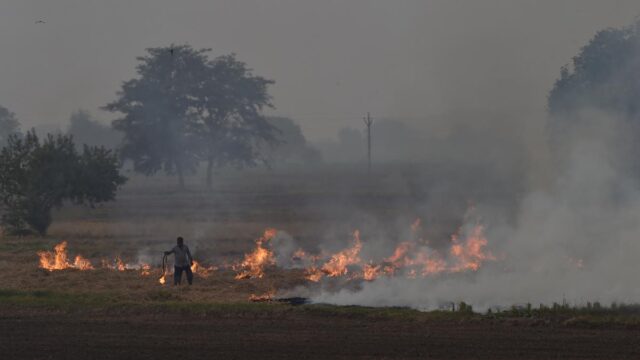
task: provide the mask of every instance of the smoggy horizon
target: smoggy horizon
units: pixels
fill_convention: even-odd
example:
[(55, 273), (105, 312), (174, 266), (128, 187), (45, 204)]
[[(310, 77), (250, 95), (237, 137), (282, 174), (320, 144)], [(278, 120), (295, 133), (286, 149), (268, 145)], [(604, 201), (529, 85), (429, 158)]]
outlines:
[(54, 1), (11, 1), (0, 4), (0, 44), (4, 56), (0, 58), (0, 104), (16, 113), (24, 128), (42, 124), (64, 127), (71, 113), (80, 108), (90, 111), (97, 118), (107, 122), (116, 117), (99, 109), (113, 99), (122, 82), (135, 76), (136, 57), (144, 54), (144, 48), (188, 43), (195, 47), (212, 48), (211, 56), (234, 53), (258, 74), (276, 81), (270, 92), (277, 107), (268, 114), (292, 117), (301, 125), (306, 136), (313, 141), (334, 136), (341, 127), (362, 127), (361, 117), (368, 111), (376, 118), (406, 118), (418, 124), (461, 109), (513, 115), (526, 120), (544, 115), (546, 96), (560, 70), (599, 29), (629, 25), (640, 12), (640, 5), (633, 1), (617, 1), (615, 6), (599, 1), (564, 1), (558, 2), (494, 1), (473, 2), (422, 1), (384, 2), (380, 1), (322, 2), (276, 1), (186, 1), (179, 4), (166, 1), (109, 2), (58, 0)]

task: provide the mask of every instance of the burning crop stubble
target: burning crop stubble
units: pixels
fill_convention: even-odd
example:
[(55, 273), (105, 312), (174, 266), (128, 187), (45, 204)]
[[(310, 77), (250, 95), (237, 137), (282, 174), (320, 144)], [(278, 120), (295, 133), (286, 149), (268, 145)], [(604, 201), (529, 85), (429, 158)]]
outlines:
[[(580, 132), (566, 138), (569, 160), (563, 164), (548, 186), (532, 188), (523, 194), (516, 208), (511, 211), (512, 221), (484, 201), (476, 201), (459, 228), (445, 242), (432, 236), (433, 221), (403, 222), (407, 231), (390, 236), (397, 218), (378, 216), (351, 229), (352, 233), (326, 226), (327, 218), (317, 224), (307, 221), (294, 224), (275, 221), (274, 227), (280, 229), (273, 234), (266, 234), (252, 250), (246, 249), (247, 258), (231, 249), (230, 242), (225, 260), (199, 259), (212, 276), (225, 271), (237, 276), (242, 273), (246, 279), (233, 279), (239, 283), (263, 284), (260, 289), (246, 291), (245, 300), (251, 292), (258, 296), (270, 291), (273, 271), (289, 271), (301, 280), (277, 287), (278, 295), (305, 295), (317, 302), (386, 306), (410, 306), (418, 308), (437, 308), (443, 303), (465, 301), (480, 310), (495, 306), (529, 303), (551, 303), (565, 300), (578, 304), (588, 301), (613, 302), (634, 302), (639, 296), (633, 277), (638, 251), (636, 214), (640, 208), (640, 194), (630, 175), (616, 164), (630, 161), (615, 151), (625, 134), (624, 124), (611, 115), (593, 111), (588, 114), (592, 119)], [(100, 267), (98, 259), (83, 252), (79, 258), (67, 257), (62, 263), (72, 271), (85, 267)], [(226, 227), (243, 234), (258, 233), (257, 223), (246, 224), (223, 219)], [(262, 265), (251, 267), (251, 254), (267, 250)], [(336, 280), (353, 283), (347, 286), (334, 286)], [(303, 235), (300, 242), (284, 232)], [(219, 233), (227, 233), (227, 229), (216, 225)], [(200, 227), (207, 226), (204, 220), (198, 219)], [(55, 255), (49, 255), (48, 261), (55, 261)], [(134, 261), (129, 268), (142, 265)], [(274, 197), (279, 203), (287, 199)], [(438, 212), (430, 205), (430, 212)], [(117, 260), (108, 263), (118, 265)]]
[[(484, 237), (484, 227), (476, 223), (471, 232), (461, 230), (452, 236), (450, 249), (445, 253), (429, 248), (421, 238), (422, 245), (414, 240), (401, 242), (390, 257), (382, 259), (363, 258), (361, 254), (366, 244), (360, 239), (360, 231), (354, 231), (352, 245), (333, 254), (309, 254), (300, 248), (291, 254), (286, 253), (289, 247), (282, 249), (273, 246), (282, 243), (277, 237), (291, 238), (287, 233), (270, 228), (265, 230), (263, 235), (256, 240), (256, 247), (252, 252), (245, 254), (244, 259), (231, 264), (203, 266), (197, 260), (192, 266), (192, 272), (201, 277), (206, 277), (220, 268), (236, 272), (235, 280), (263, 279), (266, 269), (280, 265), (289, 269), (302, 268), (304, 278), (310, 283), (317, 283), (324, 279), (339, 279), (346, 284), (351, 282), (374, 281), (380, 277), (404, 276), (410, 278), (434, 276), (443, 273), (457, 273), (477, 270), (485, 261), (494, 261), (495, 257), (485, 249), (487, 241)], [(78, 254), (74, 263), (68, 262), (67, 243), (63, 242), (54, 247), (54, 252), (39, 251), (40, 267), (48, 271), (77, 270), (90, 274), (95, 268), (91, 261)], [(141, 277), (148, 277), (152, 272), (152, 266), (146, 263), (126, 263), (116, 256), (113, 262), (102, 259), (102, 268), (114, 271), (139, 270)], [(284, 264), (277, 264), (275, 254), (289, 256), (291, 260)], [(251, 300), (271, 298), (277, 290), (269, 290), (269, 296), (251, 295)], [(164, 285), (171, 271), (161, 272), (160, 284)], [(418, 230), (420, 221), (416, 220), (411, 227), (414, 239)]]

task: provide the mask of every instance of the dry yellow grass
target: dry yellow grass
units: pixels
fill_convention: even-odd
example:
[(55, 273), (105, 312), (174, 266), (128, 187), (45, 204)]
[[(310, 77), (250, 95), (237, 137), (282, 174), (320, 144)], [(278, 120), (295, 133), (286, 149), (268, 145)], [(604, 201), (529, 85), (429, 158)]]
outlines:
[[(0, 289), (31, 291), (36, 290), (81, 293), (105, 293), (116, 296), (119, 300), (140, 302), (166, 299), (199, 302), (248, 301), (251, 294), (263, 294), (277, 289), (286, 290), (306, 283), (302, 272), (298, 270), (269, 269), (262, 279), (253, 279), (235, 280), (235, 272), (227, 269), (213, 271), (205, 276), (195, 273), (193, 286), (188, 286), (183, 274), (182, 286), (172, 286), (172, 276), (167, 276), (167, 285), (161, 285), (158, 281), (162, 270), (158, 267), (154, 267), (149, 275), (143, 276), (139, 270), (119, 271), (101, 268), (83, 271), (73, 269), (50, 271), (39, 268), (38, 258), (34, 250), (46, 243), (40, 239), (21, 239), (4, 237), (0, 239), (3, 250), (0, 254)], [(42, 250), (49, 250), (43, 246)]]
[[(409, 224), (420, 214), (415, 211), (421, 201), (412, 195), (406, 181), (416, 182), (421, 179), (405, 179), (390, 172), (369, 177), (355, 169), (331, 169), (313, 172), (274, 172), (254, 170), (217, 176), (213, 191), (194, 184), (197, 179), (190, 177), (187, 191), (175, 190), (174, 179), (134, 177), (118, 194), (116, 201), (101, 205), (94, 209), (69, 205), (54, 213), (54, 221), (46, 238), (29, 237), (25, 238), (0, 237), (0, 289), (39, 290), (56, 290), (68, 292), (109, 292), (137, 302), (158, 295), (158, 291), (169, 291), (169, 296), (188, 301), (244, 301), (252, 294), (259, 294), (275, 289), (284, 290), (306, 283), (300, 271), (271, 269), (263, 279), (236, 281), (232, 271), (218, 271), (205, 278), (197, 277), (193, 287), (161, 287), (157, 282), (162, 252), (172, 247), (177, 236), (183, 236), (196, 259), (205, 265), (237, 262), (254, 247), (254, 241), (268, 227), (283, 230), (293, 236), (301, 247), (310, 252), (318, 250), (319, 244), (328, 239), (338, 248), (349, 243), (353, 230), (371, 223), (393, 235), (398, 224)], [(148, 277), (141, 277), (138, 271), (117, 272), (104, 270), (84, 272), (69, 270), (50, 273), (38, 269), (37, 251), (48, 250), (63, 240), (68, 241), (70, 257), (80, 254), (98, 266), (102, 258), (114, 259), (117, 255), (126, 262), (152, 262), (156, 272)], [(447, 228), (443, 232), (447, 237), (453, 229)], [(451, 211), (460, 217), (465, 211)]]

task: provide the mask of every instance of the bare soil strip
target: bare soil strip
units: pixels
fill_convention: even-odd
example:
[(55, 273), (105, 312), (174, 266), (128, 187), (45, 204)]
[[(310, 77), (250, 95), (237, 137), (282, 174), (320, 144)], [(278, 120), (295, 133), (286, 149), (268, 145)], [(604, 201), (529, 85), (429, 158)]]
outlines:
[(13, 315), (4, 313), (0, 317), (0, 352), (5, 359), (172, 359), (187, 358), (220, 359), (483, 359), (640, 359), (640, 331), (618, 328), (580, 328), (552, 325), (541, 326), (534, 322), (431, 320), (426, 322), (389, 318), (385, 319), (342, 316), (320, 316), (295, 312), (286, 313), (236, 314), (229, 316), (200, 316), (196, 314), (139, 314), (126, 317), (82, 314), (25, 314)]

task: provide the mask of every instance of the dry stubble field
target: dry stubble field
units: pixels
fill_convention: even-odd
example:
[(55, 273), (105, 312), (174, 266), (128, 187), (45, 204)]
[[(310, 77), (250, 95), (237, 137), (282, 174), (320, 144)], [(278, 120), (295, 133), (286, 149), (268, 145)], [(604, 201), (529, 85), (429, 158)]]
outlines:
[[(324, 241), (346, 237), (355, 228), (389, 229), (390, 234), (418, 215), (430, 221), (432, 238), (444, 237), (456, 224), (468, 198), (504, 205), (513, 197), (503, 186), (481, 187), (482, 191), (459, 193), (429, 191), (431, 178), (410, 169), (394, 171), (368, 178), (347, 169), (327, 171), (270, 172), (252, 171), (220, 176), (213, 191), (204, 191), (194, 178), (187, 192), (177, 191), (170, 180), (133, 178), (120, 193), (117, 201), (94, 209), (70, 206), (57, 213), (48, 238), (0, 238), (0, 354), (9, 359), (92, 358), (135, 359), (187, 358), (270, 358), (279, 359), (322, 358), (366, 359), (389, 358), (640, 358), (640, 331), (636, 321), (623, 321), (615, 313), (603, 321), (566, 312), (535, 316), (518, 314), (497, 316), (444, 312), (422, 312), (399, 308), (383, 309), (313, 305), (294, 306), (278, 303), (250, 303), (247, 297), (276, 289), (280, 291), (307, 284), (300, 271), (269, 269), (263, 279), (235, 280), (232, 270), (220, 270), (196, 279), (194, 287), (159, 286), (157, 268), (147, 277), (134, 270), (121, 272), (106, 270), (48, 272), (38, 268), (37, 250), (49, 250), (62, 239), (68, 241), (70, 255), (79, 253), (93, 261), (118, 256), (128, 263), (142, 259), (159, 265), (161, 251), (171, 247), (176, 236), (183, 235), (198, 261), (204, 264), (221, 264), (238, 261), (267, 226), (285, 230), (312, 252)], [(434, 207), (442, 210), (434, 215)]]

